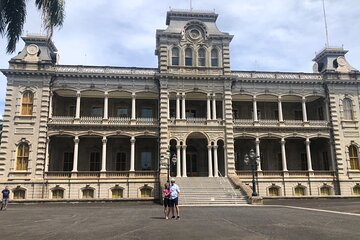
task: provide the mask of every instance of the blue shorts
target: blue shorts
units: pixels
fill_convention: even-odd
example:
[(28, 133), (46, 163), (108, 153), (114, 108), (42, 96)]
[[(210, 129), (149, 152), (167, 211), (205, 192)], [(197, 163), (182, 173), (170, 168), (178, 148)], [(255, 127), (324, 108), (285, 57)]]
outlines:
[(9, 199), (10, 198), (3, 198), (2, 200), (2, 204), (6, 205), (7, 203), (8, 205)]
[(176, 199), (169, 199), (169, 207), (173, 207), (178, 205), (178, 198), (174, 198)]

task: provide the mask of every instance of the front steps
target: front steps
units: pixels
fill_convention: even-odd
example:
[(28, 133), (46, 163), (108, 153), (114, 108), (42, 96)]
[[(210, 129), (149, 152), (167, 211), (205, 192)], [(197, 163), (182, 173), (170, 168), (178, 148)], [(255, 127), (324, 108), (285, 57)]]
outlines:
[(216, 177), (211, 178), (207, 177), (188, 177), (186, 178), (176, 178), (176, 183), (179, 185), (181, 193), (179, 199), (179, 205), (182, 206), (234, 206), (248, 204), (246, 198), (238, 189), (234, 189), (227, 177)]

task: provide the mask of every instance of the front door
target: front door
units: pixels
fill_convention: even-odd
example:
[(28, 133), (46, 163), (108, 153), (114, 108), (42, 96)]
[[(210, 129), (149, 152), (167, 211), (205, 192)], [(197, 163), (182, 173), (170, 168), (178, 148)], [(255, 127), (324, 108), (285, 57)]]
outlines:
[(187, 155), (186, 153), (187, 169), (187, 176), (191, 177), (192, 176), (196, 176), (200, 175), (198, 174), (197, 157), (196, 153), (188, 153)]

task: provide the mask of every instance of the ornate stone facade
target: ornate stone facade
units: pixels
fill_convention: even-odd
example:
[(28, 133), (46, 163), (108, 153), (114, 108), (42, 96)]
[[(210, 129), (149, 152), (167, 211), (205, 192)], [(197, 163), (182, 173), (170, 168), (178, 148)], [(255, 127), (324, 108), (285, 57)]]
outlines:
[(159, 198), (159, 187), (169, 174), (174, 177), (221, 176), (236, 177), (246, 185), (251, 183), (251, 168), (244, 163), (244, 156), (252, 148), (260, 158), (257, 168), (258, 187), (260, 196), (324, 196), (333, 195), (354, 196), (360, 194), (359, 131), (359, 72), (348, 64), (345, 58), (346, 51), (341, 48), (326, 48), (315, 57), (314, 73), (248, 72), (230, 70), (229, 46), (232, 36), (219, 30), (216, 25), (217, 13), (189, 11), (171, 11), (167, 13), (167, 29), (156, 31), (156, 53), (159, 65), (157, 69), (60, 65), (57, 60), (57, 50), (50, 38), (38, 36), (24, 37), (25, 45), (23, 51), (9, 61), (11, 67), (2, 70), (8, 80), (0, 155), (0, 183), (10, 185), (14, 199), (68, 199)]

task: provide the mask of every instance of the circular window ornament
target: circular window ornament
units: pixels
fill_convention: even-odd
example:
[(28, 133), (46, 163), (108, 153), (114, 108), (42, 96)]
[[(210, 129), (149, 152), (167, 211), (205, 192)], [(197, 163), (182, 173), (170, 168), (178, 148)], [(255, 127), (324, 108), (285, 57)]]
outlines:
[(186, 31), (187, 34), (186, 34), (189, 40), (194, 41), (198, 41), (202, 38), (202, 34), (201, 30), (200, 30), (196, 28), (191, 28)]
[(30, 55), (34, 55), (38, 53), (39, 49), (39, 47), (37, 45), (33, 44), (32, 44), (28, 46), (27, 49), (27, 53)]

